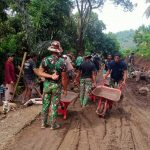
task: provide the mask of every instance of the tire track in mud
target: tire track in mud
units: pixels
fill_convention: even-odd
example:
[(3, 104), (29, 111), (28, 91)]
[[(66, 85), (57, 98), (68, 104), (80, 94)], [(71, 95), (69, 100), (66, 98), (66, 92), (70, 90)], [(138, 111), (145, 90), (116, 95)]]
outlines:
[(106, 120), (104, 118), (104, 124), (103, 122), (104, 126), (104, 134), (102, 139), (103, 141), (106, 136), (107, 134), (106, 124)]
[(106, 127), (105, 126), (106, 133), (101, 143), (101, 147), (99, 147), (103, 150), (126, 150), (131, 149), (135, 150), (134, 141), (132, 137), (130, 122), (130, 114), (129, 114), (122, 108), (115, 108), (116, 106), (111, 110), (109, 118), (108, 117), (105, 121)]
[(109, 119), (107, 124), (106, 122), (106, 133), (107, 133), (103, 140), (101, 144), (101, 149), (106, 150), (124, 150), (131, 149), (135, 150), (134, 141), (132, 140), (132, 136), (130, 130), (130, 125), (126, 122), (125, 118), (117, 119), (112, 118), (114, 119)]
[[(135, 148), (138, 150), (149, 150), (150, 146), (150, 133), (149, 129), (150, 125), (150, 107), (143, 107), (141, 104), (141, 108), (138, 101), (138, 103), (136, 102), (137, 100), (134, 96), (130, 88), (131, 87), (127, 87), (125, 92), (127, 96), (126, 98), (127, 98), (126, 102), (128, 102), (131, 108), (130, 107), (131, 117), (130, 122), (133, 135), (133, 136), (135, 140)], [(128, 108), (127, 108), (128, 110), (130, 109)]]
[[(67, 150), (66, 146), (62, 145), (64, 144), (62, 143), (69, 144), (64, 142), (68, 141), (67, 142), (71, 140), (73, 141), (72, 143), (73, 147), (75, 144), (74, 142), (77, 134), (74, 134), (75, 132), (78, 133), (78, 129), (79, 123), (74, 120), (69, 120), (69, 125), (65, 126), (65, 128), (64, 129), (56, 130), (51, 130), (48, 128), (43, 130), (39, 128), (40, 123), (39, 122), (39, 121), (34, 122), (31, 126), (25, 129), (18, 136), (15, 140), (16, 140), (14, 144), (15, 145), (10, 146), (9, 150), (13, 149), (18, 150), (43, 150), (52, 149), (54, 150), (63, 149)], [(69, 138), (70, 131), (74, 131), (73, 132)], [(68, 146), (68, 150), (70, 149)], [(78, 135), (77, 138), (78, 140)]]
[(57, 149), (60, 150), (74, 150), (78, 149), (79, 142), (78, 138), (79, 140), (80, 136), (81, 129), (80, 129), (81, 127), (80, 122), (77, 118), (76, 120), (72, 120), (70, 127), (67, 132), (65, 136), (61, 142), (61, 143)]
[(83, 110), (81, 109), (79, 100), (77, 100), (73, 107), (71, 106), (70, 108), (72, 112), (70, 113), (70, 117), (68, 117), (68, 120), (64, 121), (64, 128), (59, 130), (51, 131), (49, 128), (44, 130), (39, 129), (40, 121), (35, 122), (29, 127), (25, 129), (20, 134), (16, 140), (16, 141), (12, 147), (12, 149), (19, 150), (46, 150), (50, 149), (55, 150), (149, 150), (150, 145), (149, 140), (150, 142), (150, 131), (148, 130), (150, 126), (150, 117), (147, 116), (148, 113), (150, 116), (150, 111), (142, 109), (136, 105), (134, 96), (131, 92), (126, 90), (125, 92), (121, 110), (114, 107), (111, 111), (109, 117), (105, 119), (98, 117), (95, 112), (97, 106), (93, 103)]
[[(95, 134), (94, 127), (93, 129), (93, 124), (92, 124), (90, 119), (84, 114), (84, 112), (80, 114), (80, 116), (82, 124), (81, 128), (83, 135), (85, 131), (86, 132), (86, 136), (81, 142), (82, 144), (82, 141), (84, 145), (84, 139), (86, 139), (86, 144), (88, 145), (87, 149), (91, 150), (89, 149), (96, 149), (94, 150), (98, 149), (98, 146), (99, 148), (96, 138), (97, 140), (97, 136)], [(79, 149), (83, 149), (84, 146), (82, 147), (83, 146), (79, 147)]]
[[(69, 129), (65, 131), (67, 132), (64, 132), (63, 138), (61, 140), (57, 148), (58, 149), (59, 149), (64, 141), (65, 138), (68, 132), (71, 125), (72, 124), (70, 124), (68, 128)], [(71, 123), (72, 123), (72, 117), (71, 119)]]
[[(79, 123), (79, 126), (75, 128), (78, 128), (79, 129), (75, 131), (79, 134), (76, 135), (78, 135), (76, 140), (74, 141), (76, 142), (68, 142), (67, 144), (68, 139), (70, 139), (70, 135), (73, 139), (74, 138), (74, 134), (72, 135), (73, 134), (69, 135), (66, 135), (66, 141), (65, 139), (61, 145), (61, 148), (59, 149), (65, 149), (67, 148), (64, 148), (65, 145), (69, 145), (66, 147), (70, 147), (68, 148), (67, 149), (72, 150), (84, 149), (86, 150), (86, 149), (88, 150), (92, 149), (99, 150), (100, 145), (99, 147), (98, 145), (100, 140), (99, 138), (99, 134), (97, 135), (96, 136), (95, 127), (93, 127), (93, 124), (91, 118), (93, 119), (93, 117), (90, 117), (95, 115), (94, 120), (95, 118), (99, 120), (96, 115), (94, 111), (92, 114), (93, 115), (87, 115), (89, 114), (88, 110), (84, 109), (86, 110), (82, 110), (78, 111), (77, 119)], [(67, 134), (70, 132), (71, 132), (70, 130)]]
[(84, 149), (82, 148), (89, 150), (90, 150), (90, 146), (89, 141), (88, 137), (89, 139), (88, 135), (89, 137), (88, 132), (88, 127), (89, 129), (90, 125), (88, 125), (82, 113), (79, 113), (79, 117), (78, 115), (81, 124), (80, 129), (80, 133), (78, 141), (78, 148), (76, 149)]

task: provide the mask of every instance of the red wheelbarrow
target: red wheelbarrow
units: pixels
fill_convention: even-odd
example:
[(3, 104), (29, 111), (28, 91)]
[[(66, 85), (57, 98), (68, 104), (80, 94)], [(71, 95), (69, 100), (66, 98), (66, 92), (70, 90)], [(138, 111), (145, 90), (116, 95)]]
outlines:
[[(90, 99), (94, 102), (96, 102), (97, 99), (96, 94), (95, 96), (93, 92), (90, 92), (89, 95)], [(104, 85), (109, 86), (110, 79), (110, 75), (109, 75), (106, 80), (104, 84)], [(97, 81), (97, 87), (102, 86), (100, 81)], [(94, 91), (96, 89), (94, 88), (91, 90)], [(102, 75), (105, 76), (105, 75), (106, 74)], [(100, 77), (97, 79), (98, 80)]]
[(101, 85), (97, 87), (92, 91), (92, 93), (93, 95), (97, 97), (98, 97), (98, 106), (96, 112), (99, 116), (103, 117), (105, 116), (107, 111), (111, 109), (114, 102), (118, 102), (120, 100), (121, 96), (121, 91), (120, 89), (112, 88), (105, 86)]
[(63, 115), (63, 119), (67, 119), (67, 110), (70, 103), (75, 100), (78, 96), (78, 94), (73, 92), (67, 92), (67, 94), (65, 97), (64, 95), (62, 96), (61, 97), (60, 105), (58, 110), (58, 114)]

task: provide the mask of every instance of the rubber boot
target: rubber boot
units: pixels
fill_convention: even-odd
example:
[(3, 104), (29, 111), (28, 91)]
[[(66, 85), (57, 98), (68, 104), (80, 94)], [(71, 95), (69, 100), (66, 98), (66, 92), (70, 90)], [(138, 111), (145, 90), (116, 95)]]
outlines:
[(48, 117), (48, 113), (45, 113), (41, 115), (41, 128), (46, 128), (48, 125), (47, 121)]

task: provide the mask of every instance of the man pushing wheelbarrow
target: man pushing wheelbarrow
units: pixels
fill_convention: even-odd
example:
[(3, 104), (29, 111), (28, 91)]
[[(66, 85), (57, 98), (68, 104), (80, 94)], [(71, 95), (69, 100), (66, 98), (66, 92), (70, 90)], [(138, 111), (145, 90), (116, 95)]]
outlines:
[[(113, 105), (113, 103), (119, 101), (121, 96), (121, 91), (122, 89), (125, 85), (127, 77), (127, 66), (125, 62), (120, 59), (120, 55), (118, 54), (117, 53), (114, 57), (114, 60), (110, 63), (108, 67), (108, 71), (107, 71), (105, 76), (104, 77), (104, 82), (103, 80), (104, 85), (101, 85), (97, 87), (97, 88), (93, 90), (93, 94), (99, 98), (98, 106), (96, 112), (97, 114), (103, 117), (106, 115), (107, 111), (111, 109)], [(106, 79), (110, 74), (110, 78), (109, 87), (105, 86)]]

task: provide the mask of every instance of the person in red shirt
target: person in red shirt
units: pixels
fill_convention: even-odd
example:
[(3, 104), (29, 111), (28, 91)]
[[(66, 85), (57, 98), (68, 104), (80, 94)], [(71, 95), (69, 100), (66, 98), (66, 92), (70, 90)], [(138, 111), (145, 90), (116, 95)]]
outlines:
[(14, 55), (12, 54), (8, 54), (7, 59), (5, 63), (5, 71), (4, 69), (5, 73), (5, 83), (6, 87), (5, 96), (5, 101), (12, 101), (13, 92), (14, 90), (15, 76), (15, 70), (13, 62), (14, 58)]

